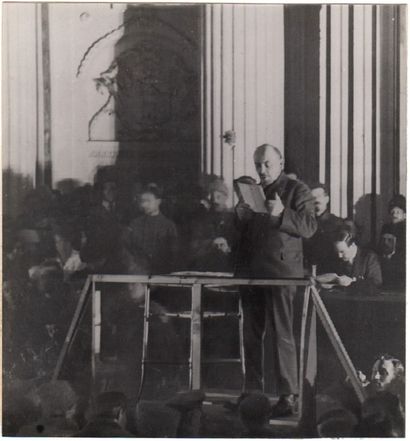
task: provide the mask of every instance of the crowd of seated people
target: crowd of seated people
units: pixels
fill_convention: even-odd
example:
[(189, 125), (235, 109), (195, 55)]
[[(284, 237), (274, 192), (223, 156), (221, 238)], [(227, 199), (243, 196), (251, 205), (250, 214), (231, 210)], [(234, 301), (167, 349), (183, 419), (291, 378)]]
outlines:
[(405, 391), (404, 366), (400, 360), (387, 354), (382, 354), (376, 360), (368, 377), (359, 370), (358, 377), (362, 383), (365, 399), (361, 405), (355, 395), (349, 380), (341, 381), (316, 396), (317, 416), (317, 436), (327, 437), (404, 437), (404, 429)]
[[(295, 427), (275, 426), (270, 425), (271, 405), (270, 398), (260, 392), (243, 393), (238, 400), (237, 407), (216, 413), (205, 406), (206, 395), (200, 390), (179, 392), (165, 403), (162, 414), (167, 407), (174, 420), (161, 433), (171, 437), (292, 438), (307, 437), (311, 438), (322, 437), (404, 437), (404, 368), (400, 360), (384, 353), (376, 361), (368, 377), (358, 371), (365, 397), (364, 402), (359, 401), (349, 380), (340, 381), (323, 391), (318, 392), (311, 404), (316, 410), (316, 422), (310, 422), (308, 431), (303, 417)], [(25, 388), (19, 395), (14, 388), (5, 406), (3, 417), (3, 435), (13, 436), (110, 437), (139, 437), (152, 436), (163, 422), (158, 420), (155, 413), (150, 414), (142, 425), (138, 426), (138, 407), (125, 396), (123, 392), (115, 390), (104, 391), (94, 396), (86, 395), (85, 405), (81, 406), (78, 394), (67, 381), (57, 380)], [(143, 427), (150, 427), (147, 433)]]
[(367, 295), (377, 294), (378, 290), (382, 285), (389, 289), (402, 289), (405, 285), (405, 267), (406, 241), (405, 237), (406, 225), (406, 201), (403, 195), (396, 195), (390, 201), (388, 210), (389, 220), (382, 226), (379, 243), (364, 243), (361, 237), (360, 230), (352, 219), (342, 219), (329, 212), (330, 197), (326, 186), (320, 183), (315, 183), (310, 185), (315, 201), (315, 205), (317, 224), (317, 231), (312, 237), (304, 241), (304, 254), (307, 271), (310, 275), (313, 267), (317, 279), (324, 288), (333, 287), (346, 288), (348, 292)]
[[(19, 217), (12, 221), (4, 217), (3, 278), (3, 293), (4, 371), (6, 379), (40, 379), (40, 383), (50, 379), (75, 308), (85, 276), (92, 273), (121, 274), (162, 274), (182, 270), (206, 271), (241, 274), (240, 268), (246, 257), (246, 248), (235, 220), (234, 211), (228, 207), (229, 192), (226, 183), (218, 177), (209, 180), (198, 192), (189, 207), (169, 207), (169, 197), (157, 183), (137, 184), (129, 202), (119, 199), (118, 177), (110, 170), (97, 174), (94, 186), (87, 184), (66, 194), (42, 186), (34, 190), (26, 197)], [(313, 264), (322, 286), (337, 285), (355, 292), (376, 293), (383, 280), (388, 287), (403, 287), (405, 276), (405, 229), (406, 205), (404, 196), (395, 196), (389, 205), (388, 211), (389, 219), (382, 229), (379, 243), (371, 247), (364, 247), (352, 220), (341, 219), (329, 212), (329, 194), (324, 184), (311, 184), (312, 193), (316, 201), (317, 233), (304, 244), (306, 273), (310, 275)], [(133, 343), (118, 337), (125, 322), (128, 334), (133, 318), (127, 321), (124, 317), (138, 316), (140, 321), (134, 330), (138, 335), (142, 321), (143, 290), (137, 285), (133, 284), (122, 289), (124, 303), (115, 301), (101, 304), (109, 325), (105, 330), (105, 344), (109, 348), (110, 333), (116, 332), (112, 339), (112, 346), (126, 353)], [(244, 182), (255, 182), (251, 177), (243, 177)], [(173, 338), (172, 330), (167, 328), (168, 338)], [(160, 310), (164, 305), (153, 305)]]
[(378, 248), (379, 255), (381, 256), (381, 263), (383, 275), (383, 279), (386, 286), (393, 287), (397, 286), (401, 288), (405, 288), (405, 273), (406, 251), (406, 199), (401, 195), (397, 195), (391, 199), (388, 209), (389, 220), (382, 227), (380, 235), (380, 242)]

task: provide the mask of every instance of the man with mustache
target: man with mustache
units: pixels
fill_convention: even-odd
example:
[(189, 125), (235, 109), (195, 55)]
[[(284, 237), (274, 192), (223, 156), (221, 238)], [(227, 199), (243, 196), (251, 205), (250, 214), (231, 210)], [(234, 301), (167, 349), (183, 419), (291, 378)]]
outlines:
[[(308, 187), (302, 181), (290, 179), (283, 171), (284, 162), (280, 149), (268, 144), (264, 144), (256, 148), (254, 155), (255, 168), (260, 178), (260, 184), (265, 194), (267, 213), (255, 213), (243, 201), (236, 206), (239, 228), (246, 236), (246, 242), (249, 243), (248, 276), (252, 278), (303, 278), (303, 261), (302, 238), (310, 238), (317, 228), (314, 206), (314, 200)], [(248, 391), (263, 390), (263, 340), (266, 322), (266, 311), (270, 316), (274, 335), (276, 373), (280, 399), (272, 411), (272, 417), (291, 415), (295, 409), (296, 397), (298, 393), (297, 374), (297, 358), (293, 330), (293, 300), (296, 290), (295, 286), (277, 286), (260, 288), (245, 288), (242, 293), (244, 320), (245, 378), (245, 389)]]
[(325, 273), (334, 272), (335, 262), (336, 258), (334, 248), (333, 241), (335, 234), (343, 225), (343, 220), (330, 212), (328, 207), (330, 200), (329, 193), (327, 187), (323, 184), (317, 182), (309, 185), (313, 196), (315, 200), (315, 214), (317, 222), (317, 231), (312, 237), (303, 241), (304, 249), (304, 255), (307, 265), (308, 274), (310, 273), (313, 265), (317, 266), (317, 274), (321, 274)]

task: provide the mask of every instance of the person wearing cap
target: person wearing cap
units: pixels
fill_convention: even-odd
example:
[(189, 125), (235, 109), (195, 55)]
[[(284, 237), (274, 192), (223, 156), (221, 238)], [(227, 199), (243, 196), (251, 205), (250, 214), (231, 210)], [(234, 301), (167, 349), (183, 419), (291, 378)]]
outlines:
[(343, 220), (330, 212), (328, 207), (330, 199), (327, 187), (321, 183), (317, 182), (310, 185), (311, 191), (315, 201), (315, 214), (317, 222), (317, 230), (311, 238), (305, 239), (303, 243), (304, 249), (304, 255), (309, 275), (313, 265), (316, 265), (316, 270), (317, 274), (327, 273), (334, 269), (335, 260), (335, 256), (333, 244), (334, 233), (343, 225)]
[(274, 438), (278, 435), (269, 425), (269, 421), (271, 410), (270, 402), (267, 396), (261, 393), (251, 393), (242, 400), (239, 405), (239, 411), (240, 419), (245, 429), (242, 437), (249, 438)]
[[(284, 161), (280, 149), (268, 144), (264, 144), (256, 148), (254, 155), (255, 168), (260, 178), (260, 183), (266, 198), (266, 213), (257, 213), (251, 210), (249, 206), (243, 202), (238, 203), (236, 210), (241, 233), (248, 235), (249, 251), (249, 267), (248, 276), (252, 278), (300, 278), (304, 276), (302, 238), (309, 238), (315, 233), (317, 225), (314, 210), (314, 200), (308, 187), (299, 180), (291, 180), (283, 171)], [(296, 291), (296, 286), (276, 286), (267, 288), (245, 287), (242, 293), (242, 301), (244, 317), (245, 390), (263, 390), (263, 343), (266, 321), (266, 311), (270, 315), (273, 331), (274, 343), (276, 347), (276, 373), (280, 398), (272, 413), (273, 417), (290, 415), (294, 412), (298, 393), (297, 368), (297, 356), (293, 330), (293, 301)]]
[(232, 269), (232, 247), (235, 243), (236, 233), (234, 223), (234, 213), (227, 206), (227, 202), (229, 195), (228, 187), (222, 179), (218, 178), (210, 182), (208, 186), (208, 192), (210, 199), (210, 207), (208, 212), (199, 217), (194, 220), (191, 230), (191, 262), (190, 266), (194, 269), (209, 271), (221, 271), (230, 272)]
[(188, 437), (192, 438), (201, 436), (201, 422), (203, 413), (202, 410), (202, 405), (205, 398), (204, 392), (200, 390), (193, 390), (179, 393), (166, 403), (167, 406), (179, 412), (180, 416), (176, 432), (176, 437)]
[(126, 430), (127, 422), (127, 401), (125, 396), (122, 392), (114, 391), (100, 393), (96, 400), (94, 415), (81, 431), (78, 432), (73, 436), (78, 437), (134, 437), (134, 435)]
[(402, 195), (396, 195), (391, 200), (389, 204), (389, 221), (383, 225), (380, 236), (379, 247), (379, 252), (381, 259), (383, 278), (386, 286), (401, 288), (405, 286), (405, 270), (406, 248), (406, 198)]

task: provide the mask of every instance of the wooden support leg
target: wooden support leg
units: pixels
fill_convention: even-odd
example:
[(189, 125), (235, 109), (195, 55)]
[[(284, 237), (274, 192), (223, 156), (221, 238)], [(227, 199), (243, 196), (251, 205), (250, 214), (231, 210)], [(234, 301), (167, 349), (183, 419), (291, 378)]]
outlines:
[(60, 373), (67, 354), (70, 348), (75, 336), (79, 326), (88, 302), (91, 282), (91, 278), (92, 277), (88, 276), (85, 283), (83, 287), (75, 310), (74, 315), (58, 358), (56, 366), (53, 373), (52, 380), (55, 381), (58, 379)]
[[(299, 398), (301, 404), (303, 400), (303, 382), (305, 370), (306, 354), (306, 332), (310, 295), (310, 288), (306, 286), (304, 294), (304, 299), (302, 313), (301, 331), (300, 344), (299, 371)], [(299, 406), (299, 417), (301, 414), (301, 406)]]
[(92, 318), (92, 373), (93, 383), (95, 386), (96, 376), (96, 366), (99, 360), (101, 347), (101, 292), (97, 290), (95, 292), (93, 289), (92, 298), (92, 311), (93, 309)]
[(312, 299), (316, 308), (319, 317), (342, 365), (354, 389), (357, 396), (361, 403), (365, 400), (365, 394), (362, 386), (357, 376), (357, 374), (352, 362), (336, 330), (334, 325), (321, 298), (315, 286), (312, 286)]
[(311, 301), (310, 287), (307, 287), (305, 294), (305, 300), (302, 319), (303, 323), (301, 349), (301, 361), (300, 382), (299, 386), (300, 390), (299, 403), (299, 425), (302, 435), (308, 437), (314, 433), (316, 422), (315, 396), (316, 392), (317, 362), (316, 317), (316, 311), (314, 305)]
[(143, 338), (142, 356), (141, 361), (141, 373), (140, 384), (138, 393), (137, 398), (137, 402), (139, 402), (142, 395), (143, 388), (145, 377), (145, 368), (148, 350), (149, 325), (150, 315), (150, 287), (147, 283), (145, 286), (145, 292), (144, 315)]
[(191, 345), (190, 368), (190, 389), (201, 389), (201, 351), (202, 323), (201, 284), (194, 284), (192, 287), (191, 332)]
[(242, 382), (242, 390), (244, 393), (245, 383), (245, 373), (246, 375), (245, 366), (245, 362), (244, 343), (243, 322), (243, 316), (242, 299), (240, 293), (238, 293), (239, 299), (238, 298), (239, 327), (239, 342), (240, 358), (241, 362)]

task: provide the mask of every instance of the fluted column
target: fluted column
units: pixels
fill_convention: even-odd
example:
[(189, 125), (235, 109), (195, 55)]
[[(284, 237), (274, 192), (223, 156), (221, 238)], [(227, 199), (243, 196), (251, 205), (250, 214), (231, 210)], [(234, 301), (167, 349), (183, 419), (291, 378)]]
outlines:
[(364, 242), (376, 239), (386, 215), (388, 201), (395, 192), (404, 191), (405, 173), (405, 107), (403, 103), (405, 96), (405, 68), (406, 58), (404, 54), (406, 28), (402, 23), (405, 9), (395, 5), (322, 5), (320, 20), (320, 176), (330, 187), (331, 211), (339, 216), (353, 218), (361, 228)]
[[(203, 172), (223, 176), (230, 186), (233, 178), (246, 174), (255, 176), (252, 154), (255, 147), (265, 142), (273, 144), (282, 149), (284, 144), (284, 52), (283, 7), (279, 5), (253, 5), (215, 4), (206, 6), (204, 24), (204, 127), (202, 151), (203, 155)], [(221, 136), (228, 130), (233, 130), (236, 136), (234, 164), (232, 160), (232, 149)]]

